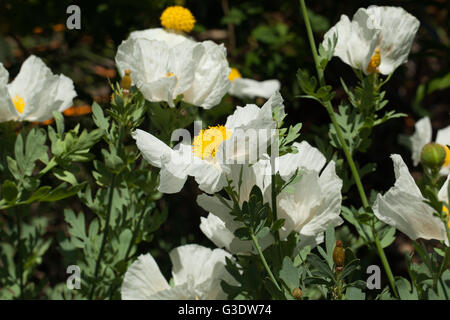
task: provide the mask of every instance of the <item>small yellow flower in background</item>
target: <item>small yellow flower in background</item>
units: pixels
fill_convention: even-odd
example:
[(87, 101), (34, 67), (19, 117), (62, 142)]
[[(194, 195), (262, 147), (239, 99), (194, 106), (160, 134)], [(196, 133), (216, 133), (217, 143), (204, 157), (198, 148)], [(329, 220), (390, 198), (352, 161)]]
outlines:
[(165, 9), (162, 14), (160, 18), (162, 26), (168, 30), (190, 32), (194, 27), (196, 21), (190, 10), (181, 6), (170, 6)]
[(65, 30), (65, 28), (64, 24), (57, 24), (53, 26), (53, 31), (56, 32), (61, 32)]

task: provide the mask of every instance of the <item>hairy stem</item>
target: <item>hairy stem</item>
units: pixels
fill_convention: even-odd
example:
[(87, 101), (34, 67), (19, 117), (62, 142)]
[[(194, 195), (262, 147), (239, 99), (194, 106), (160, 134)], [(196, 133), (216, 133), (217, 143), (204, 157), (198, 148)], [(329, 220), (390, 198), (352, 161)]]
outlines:
[[(102, 241), (98, 257), (96, 263), (94, 274), (94, 279), (88, 299), (92, 300), (95, 289), (99, 270), (101, 262), (104, 252), (110, 228), (110, 220), (112, 209), (113, 196), (116, 183), (117, 174), (112, 175), (111, 183), (108, 189), (109, 194), (108, 195), (108, 202), (106, 219), (105, 228), (103, 234)], [(116, 142), (116, 146), (117, 154), (121, 154), (120, 153), (122, 142), (123, 128), (119, 123), (119, 134), (118, 138)]]
[(263, 264), (270, 278), (273, 283), (277, 288), (277, 289), (281, 291), (281, 289), (276, 280), (272, 272), (269, 267), (265, 258), (259, 245), (258, 241), (255, 236), (252, 230), (251, 235), (251, 237), (253, 241), (254, 245), (257, 250)]

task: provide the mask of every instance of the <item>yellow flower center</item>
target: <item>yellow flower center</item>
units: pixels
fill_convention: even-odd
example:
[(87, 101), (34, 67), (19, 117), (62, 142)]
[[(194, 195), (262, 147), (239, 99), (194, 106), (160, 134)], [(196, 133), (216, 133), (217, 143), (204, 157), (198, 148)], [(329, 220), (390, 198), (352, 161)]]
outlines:
[(175, 76), (175, 74), (171, 72), (166, 72), (166, 77), (170, 77)]
[(12, 101), (17, 111), (21, 114), (23, 113), (26, 104), (24, 99), (18, 95), (17, 95), (12, 98)]
[(236, 68), (232, 68), (230, 73), (228, 77), (229, 81), (233, 82), (234, 80), (238, 78), (242, 78), (241, 74), (240, 73)]
[(231, 137), (232, 132), (224, 126), (219, 125), (219, 126), (210, 127), (206, 129), (201, 130), (199, 134), (194, 137), (193, 146), (193, 151), (194, 155), (202, 159), (214, 159), (217, 151), (221, 143)]
[(196, 20), (192, 14), (189, 10), (181, 6), (168, 6), (163, 12), (160, 18), (161, 22), (161, 25), (167, 29), (178, 31), (190, 32), (193, 28), (195, 24)]
[(448, 224), (449, 229), (450, 227), (450, 214), (448, 209), (445, 205), (444, 207), (443, 205), (442, 210), (445, 214), (446, 212), (448, 219), (449, 217)]
[(445, 150), (445, 154), (446, 153), (444, 162), (443, 167), (449, 166), (450, 164), (450, 148), (449, 150), (448, 146), (444, 145), (443, 146)]
[(367, 72), (370, 73), (374, 73), (379, 72), (378, 68), (381, 62), (380, 49), (376, 48), (375, 51), (375, 52), (371, 58), (367, 67)]

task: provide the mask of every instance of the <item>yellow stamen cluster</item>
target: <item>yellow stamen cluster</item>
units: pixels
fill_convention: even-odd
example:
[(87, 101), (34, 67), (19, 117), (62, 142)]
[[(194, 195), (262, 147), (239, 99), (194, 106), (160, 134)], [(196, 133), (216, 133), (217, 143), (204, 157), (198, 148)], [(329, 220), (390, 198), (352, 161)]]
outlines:
[(171, 72), (166, 72), (166, 77), (170, 77), (175, 76), (175, 74)]
[(196, 21), (193, 15), (188, 9), (181, 6), (170, 6), (165, 9), (162, 14), (160, 18), (161, 22), (161, 25), (167, 29), (171, 30), (189, 32), (193, 29)]
[(229, 81), (233, 82), (234, 80), (238, 78), (242, 78), (242, 76), (240, 72), (235, 68), (232, 68), (230, 73), (228, 77)]
[(447, 218), (449, 219), (448, 222), (448, 226), (450, 229), (450, 214), (448, 208), (445, 206), (443, 206), (442, 211), (447, 214)]
[(12, 98), (12, 101), (17, 111), (21, 114), (23, 113), (26, 104), (24, 99), (18, 95), (17, 95)]
[(202, 159), (214, 159), (221, 143), (231, 137), (232, 132), (224, 126), (219, 125), (219, 126), (210, 127), (206, 129), (201, 130), (199, 134), (194, 137), (193, 146), (193, 151), (194, 155)]
[(375, 51), (375, 52), (371, 58), (367, 67), (367, 72), (370, 73), (375, 73), (379, 72), (378, 68), (381, 62), (381, 60), (380, 49), (376, 48)]
[(445, 158), (444, 162), (443, 167), (449, 166), (450, 164), (450, 148), (449, 150), (448, 146), (444, 145), (443, 146), (445, 150)]

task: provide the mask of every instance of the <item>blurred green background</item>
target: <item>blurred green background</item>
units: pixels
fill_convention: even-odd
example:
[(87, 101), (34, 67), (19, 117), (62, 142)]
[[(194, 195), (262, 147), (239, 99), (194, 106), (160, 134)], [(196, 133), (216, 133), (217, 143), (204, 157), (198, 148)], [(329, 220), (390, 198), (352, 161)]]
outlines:
[[(326, 142), (329, 119), (326, 110), (313, 100), (298, 100), (299, 91), (295, 74), (300, 66), (314, 72), (312, 58), (307, 41), (298, 1), (256, 0), (252, 1), (210, 0), (175, 1), (123, 0), (99, 1), (16, 0), (0, 2), (0, 60), (14, 77), (25, 59), (32, 54), (41, 57), (55, 73), (62, 73), (73, 79), (78, 95), (74, 102), (75, 106), (91, 105), (94, 100), (106, 107), (111, 93), (108, 78), (113, 82), (118, 80), (114, 59), (116, 48), (132, 31), (160, 27), (159, 16), (168, 5), (181, 4), (190, 9), (198, 22), (190, 36), (198, 40), (211, 40), (227, 45), (230, 66), (238, 68), (244, 77), (260, 80), (277, 79), (282, 83), (281, 91), (288, 115), (287, 124), (303, 123), (302, 138), (315, 145), (315, 139), (319, 138)], [(394, 182), (393, 170), (389, 154), (400, 153), (411, 168), (410, 152), (398, 143), (399, 134), (411, 134), (416, 120), (423, 116), (430, 115), (435, 131), (450, 124), (450, 71), (448, 58), (450, 51), (449, 26), (449, 1), (442, 0), (382, 1), (307, 1), (316, 42), (321, 41), (323, 34), (345, 14), (351, 17), (359, 7), (366, 7), (373, 4), (380, 5), (401, 6), (420, 20), (421, 25), (407, 64), (399, 68), (385, 88), (389, 102), (387, 109), (407, 113), (409, 117), (391, 120), (374, 131), (373, 144), (366, 153), (356, 156), (360, 163), (374, 162), (378, 165), (376, 173), (364, 178), (366, 188), (385, 192)], [(158, 203), (159, 208), (168, 208), (169, 217), (153, 242), (141, 248), (142, 252), (149, 250), (156, 254), (164, 273), (171, 272), (166, 251), (181, 244), (194, 242), (205, 245), (213, 246), (199, 231), (200, 216), (207, 214), (195, 204), (195, 195), (200, 194), (194, 181), (189, 182), (180, 194), (164, 196)], [(48, 237), (64, 237), (63, 209), (68, 206), (88, 212), (75, 197), (52, 205), (37, 204), (33, 208), (33, 215), (47, 215), (52, 221), (48, 231)], [(340, 84), (341, 76), (349, 84), (355, 83), (356, 78), (350, 67), (335, 57), (327, 68), (326, 79), (336, 90), (335, 104), (346, 96)], [(53, 284), (65, 280), (65, 270), (57, 242), (53, 242), (37, 277), (47, 276)], [(202, 116), (212, 124), (223, 121), (235, 106), (254, 101), (243, 101), (227, 96), (220, 105), (209, 111), (201, 111)], [(400, 236), (387, 251), (393, 261), (395, 274), (405, 274), (402, 252), (412, 248), (406, 237)], [(81, 9), (81, 30), (66, 30), (65, 25), (67, 17), (66, 7), (76, 3)], [(80, 122), (87, 128), (93, 127), (90, 116), (65, 118), (70, 126)], [(352, 189), (344, 203), (359, 205), (359, 197)], [(370, 255), (366, 260), (377, 259)]]

